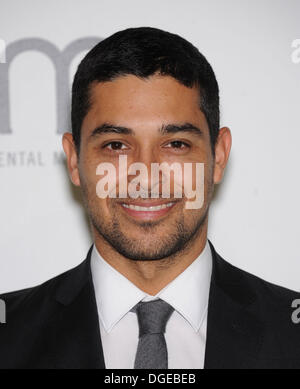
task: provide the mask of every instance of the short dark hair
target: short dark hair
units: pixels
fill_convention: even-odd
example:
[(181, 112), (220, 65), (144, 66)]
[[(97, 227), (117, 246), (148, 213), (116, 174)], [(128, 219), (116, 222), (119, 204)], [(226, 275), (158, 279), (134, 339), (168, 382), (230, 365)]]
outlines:
[(172, 77), (187, 87), (198, 87), (200, 94), (200, 108), (204, 114), (208, 123), (210, 134), (210, 139), (213, 153), (219, 130), (220, 113), (219, 108), (219, 87), (213, 69), (204, 56), (191, 43), (179, 36), (159, 29), (148, 27), (140, 27), (138, 28), (131, 28), (118, 32), (103, 40), (90, 50), (79, 65), (75, 75), (72, 90), (72, 111), (71, 116), (73, 137), (78, 154), (80, 150), (81, 127), (84, 118), (90, 108), (90, 88), (92, 83), (99, 82), (111, 81), (121, 76), (134, 75), (140, 78), (146, 78), (156, 73)]

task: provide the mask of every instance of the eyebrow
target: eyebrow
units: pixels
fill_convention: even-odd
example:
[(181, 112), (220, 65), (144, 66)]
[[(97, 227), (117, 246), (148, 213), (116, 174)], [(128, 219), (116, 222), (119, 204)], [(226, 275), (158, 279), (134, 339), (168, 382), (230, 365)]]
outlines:
[[(163, 135), (170, 134), (174, 134), (180, 132), (190, 133), (199, 137), (203, 137), (203, 131), (199, 127), (187, 122), (183, 124), (164, 124), (159, 128), (159, 132)], [(135, 131), (130, 128), (125, 127), (121, 126), (117, 126), (109, 123), (103, 123), (103, 124), (95, 128), (89, 136), (89, 138), (93, 138), (99, 135), (106, 134), (110, 134), (115, 133), (113, 134), (131, 135), (135, 135)]]
[(124, 127), (120, 126), (116, 126), (112, 124), (108, 123), (103, 123), (103, 124), (95, 128), (89, 136), (89, 138), (92, 138), (98, 135), (100, 135), (110, 133), (122, 134), (129, 135), (133, 135), (134, 133), (135, 132), (131, 129)]
[(192, 134), (198, 136), (203, 137), (203, 131), (198, 127), (192, 124), (187, 122), (188, 123), (180, 124), (174, 124), (162, 125), (162, 126), (159, 131), (160, 131), (162, 135), (169, 134), (174, 134), (179, 132), (183, 132)]

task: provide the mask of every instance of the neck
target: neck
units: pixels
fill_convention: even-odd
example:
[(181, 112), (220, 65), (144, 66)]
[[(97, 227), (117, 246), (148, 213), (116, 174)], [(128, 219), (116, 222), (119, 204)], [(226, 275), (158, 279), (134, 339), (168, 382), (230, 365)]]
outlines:
[(155, 295), (180, 274), (200, 255), (206, 245), (207, 237), (207, 217), (198, 232), (185, 248), (184, 250), (178, 252), (173, 256), (158, 260), (140, 261), (133, 260), (125, 257), (119, 253), (112, 247), (108, 243), (103, 237), (98, 234), (93, 226), (92, 231), (95, 245), (102, 258), (120, 273), (140, 289), (150, 295)]

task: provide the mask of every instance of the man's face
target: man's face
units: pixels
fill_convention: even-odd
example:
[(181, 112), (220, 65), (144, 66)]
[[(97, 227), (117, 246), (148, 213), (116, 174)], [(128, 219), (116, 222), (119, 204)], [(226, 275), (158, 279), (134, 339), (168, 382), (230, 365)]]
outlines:
[[(140, 79), (131, 75), (120, 77), (111, 82), (95, 83), (91, 89), (91, 107), (82, 124), (80, 152), (78, 163), (78, 177), (72, 181), (81, 186), (85, 205), (95, 233), (122, 255), (133, 260), (157, 260), (174, 255), (186, 247), (187, 243), (198, 236), (205, 222), (213, 188), (214, 159), (212, 155), (208, 125), (205, 117), (199, 106), (199, 89), (185, 87), (172, 77), (155, 75), (147, 79)], [(141, 162), (147, 166), (150, 178), (151, 170), (151, 163), (176, 162), (182, 165), (186, 163), (204, 163), (204, 205), (199, 209), (186, 209), (185, 204), (188, 198), (174, 198), (173, 184), (171, 187), (171, 195), (169, 199), (161, 197), (161, 182), (158, 187), (160, 198), (99, 198), (96, 193), (96, 185), (100, 178), (96, 173), (97, 166), (104, 162), (110, 162), (119, 170), (119, 155), (126, 155), (128, 166), (135, 162)], [(149, 189), (150, 179), (142, 184)], [(179, 127), (184, 125), (186, 129), (180, 131)], [(132, 180), (134, 176), (128, 176), (128, 181)], [(134, 206), (142, 206), (147, 208), (134, 208)], [(172, 185), (175, 177), (171, 175)], [(118, 194), (118, 178), (116, 184)], [(189, 130), (189, 125), (194, 128)]]

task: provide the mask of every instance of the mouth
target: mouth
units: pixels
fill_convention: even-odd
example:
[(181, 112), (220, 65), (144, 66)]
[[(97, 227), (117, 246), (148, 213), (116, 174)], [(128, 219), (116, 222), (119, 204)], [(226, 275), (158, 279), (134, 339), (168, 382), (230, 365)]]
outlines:
[(153, 220), (166, 215), (170, 212), (172, 208), (176, 205), (177, 201), (162, 202), (152, 201), (137, 201), (133, 202), (123, 202), (119, 204), (125, 212), (130, 216), (136, 219), (143, 220)]

